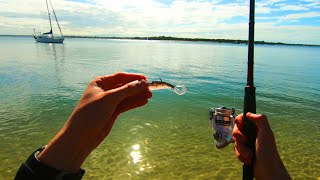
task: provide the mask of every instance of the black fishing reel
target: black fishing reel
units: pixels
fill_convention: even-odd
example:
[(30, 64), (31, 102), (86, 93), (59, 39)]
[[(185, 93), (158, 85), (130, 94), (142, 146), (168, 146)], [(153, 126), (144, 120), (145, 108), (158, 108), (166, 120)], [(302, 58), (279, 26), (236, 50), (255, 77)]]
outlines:
[(214, 140), (215, 138), (215, 143), (217, 148), (220, 149), (225, 147), (232, 142), (233, 142), (232, 137), (232, 131), (234, 126), (235, 114), (235, 109), (229, 109), (225, 107), (221, 107), (217, 108), (211, 108), (209, 112), (209, 118), (211, 126), (216, 132), (213, 135)]

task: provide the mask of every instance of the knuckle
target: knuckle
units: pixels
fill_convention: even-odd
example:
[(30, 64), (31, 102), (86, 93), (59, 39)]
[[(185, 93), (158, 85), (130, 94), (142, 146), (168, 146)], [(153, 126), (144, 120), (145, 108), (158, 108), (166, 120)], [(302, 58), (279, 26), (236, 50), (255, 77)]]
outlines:
[(238, 137), (239, 135), (239, 131), (234, 129), (232, 133), (232, 134), (234, 137)]
[(100, 80), (105, 76), (98, 76), (94, 79), (96, 80)]
[(232, 135), (234, 136), (235, 135), (237, 131), (236, 126), (232, 131)]
[(135, 87), (135, 84), (129, 83), (127, 84), (125, 84), (125, 89), (129, 89)]
[(112, 76), (117, 77), (118, 76), (122, 76), (126, 73), (122, 72), (117, 72), (112, 75)]
[(88, 86), (92, 86), (91, 87), (99, 85), (99, 81), (95, 79), (93, 80), (91, 80), (88, 84)]
[(261, 119), (263, 119), (267, 120), (267, 116), (265, 114), (261, 114)]

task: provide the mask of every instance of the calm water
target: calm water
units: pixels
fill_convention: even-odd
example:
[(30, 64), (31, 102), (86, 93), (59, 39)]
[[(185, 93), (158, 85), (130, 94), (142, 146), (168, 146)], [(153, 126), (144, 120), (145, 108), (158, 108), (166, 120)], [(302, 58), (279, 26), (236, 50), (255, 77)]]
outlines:
[[(169, 90), (155, 91), (148, 105), (122, 115), (118, 120), (108, 138), (92, 153), (83, 166), (87, 171), (83, 179), (178, 179), (241, 179), (242, 166), (233, 153), (233, 144), (222, 150), (216, 149), (211, 137), (212, 132), (208, 125), (208, 108), (222, 106), (235, 107), (239, 113), (242, 108), (243, 90), (246, 78), (247, 47), (243, 45), (179, 42), (74, 39), (66, 39), (65, 44), (42, 44), (33, 42), (33, 38), (11, 37), (0, 37), (0, 140), (0, 179), (12, 179), (17, 169), (32, 151), (48, 142), (62, 126), (72, 111), (89, 81), (95, 77), (120, 71), (143, 73), (152, 81), (159, 77), (174, 84), (185, 84), (189, 90), (184, 96), (178, 96)], [(257, 112), (268, 114), (275, 135), (280, 154), (291, 176), (296, 179), (316, 179), (320, 177), (319, 112), (320, 96), (320, 48), (308, 47), (266, 46), (255, 46), (255, 77), (257, 92)]]

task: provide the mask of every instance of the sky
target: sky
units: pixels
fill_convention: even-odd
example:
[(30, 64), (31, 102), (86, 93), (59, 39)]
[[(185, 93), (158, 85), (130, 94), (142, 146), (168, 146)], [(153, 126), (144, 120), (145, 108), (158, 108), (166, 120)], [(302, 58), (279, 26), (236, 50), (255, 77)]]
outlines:
[[(249, 0), (213, 0), (209, 1), (205, 0), (148, 0), (51, 0), (53, 6), (57, 16), (64, 35), (112, 36), (128, 37), (165, 36), (198, 38), (231, 39), (239, 39), (244, 40), (248, 39)], [(273, 42), (316, 44), (320, 45), (320, 0), (256, 0), (255, 35), (255, 40)], [(26, 35), (33, 34), (33, 28), (38, 32), (45, 32), (50, 31), (45, 0), (0, 0), (0, 34), (21, 35)], [(54, 32), (58, 32), (55, 23), (54, 25)]]

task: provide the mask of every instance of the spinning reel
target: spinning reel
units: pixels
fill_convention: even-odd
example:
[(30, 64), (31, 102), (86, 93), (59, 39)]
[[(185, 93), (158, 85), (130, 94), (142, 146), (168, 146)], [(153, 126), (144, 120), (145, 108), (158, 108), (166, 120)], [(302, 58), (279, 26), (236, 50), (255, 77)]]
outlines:
[(213, 135), (214, 140), (215, 138), (215, 143), (217, 148), (220, 149), (225, 147), (232, 142), (233, 142), (232, 137), (232, 131), (234, 126), (235, 114), (235, 109), (229, 109), (225, 107), (220, 107), (215, 109), (211, 108), (209, 112), (209, 118), (211, 126), (216, 132)]

